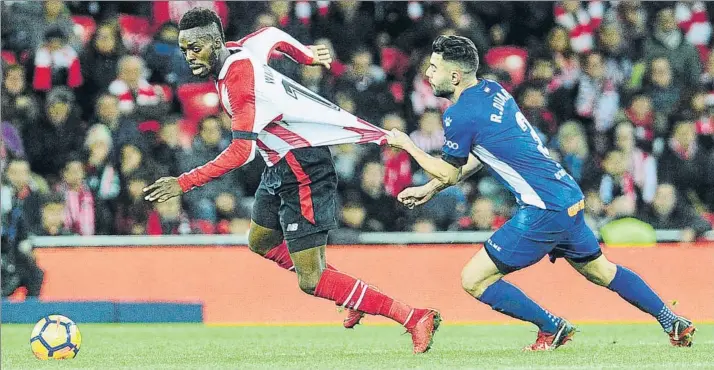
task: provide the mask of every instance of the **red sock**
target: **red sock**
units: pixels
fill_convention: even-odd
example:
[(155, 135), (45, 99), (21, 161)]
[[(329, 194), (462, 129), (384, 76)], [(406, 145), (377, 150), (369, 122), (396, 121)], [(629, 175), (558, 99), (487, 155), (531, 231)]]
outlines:
[[(264, 257), (265, 258), (274, 262), (283, 268), (290, 271), (294, 271), (294, 265), (289, 253), (286, 242), (284, 240), (282, 243), (267, 252)], [(327, 263), (326, 269), (336, 270), (334, 267)]]
[(321, 298), (329, 299), (346, 308), (357, 310), (374, 315), (379, 315), (390, 318), (408, 328), (412, 327), (416, 320), (411, 320), (414, 315), (414, 310), (410, 306), (389, 297), (362, 281), (350, 276), (335, 270), (325, 270), (322, 274), (315, 291), (314, 295)]

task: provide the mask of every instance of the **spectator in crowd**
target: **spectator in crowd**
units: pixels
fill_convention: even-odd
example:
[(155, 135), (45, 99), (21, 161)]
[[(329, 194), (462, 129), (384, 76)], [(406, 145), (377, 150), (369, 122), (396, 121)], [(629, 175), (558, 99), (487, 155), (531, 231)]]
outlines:
[(8, 121), (13, 124), (15, 128), (22, 129), (30, 124), (34, 124), (39, 119), (40, 113), (40, 104), (37, 98), (27, 86), (26, 81), (26, 75), (24, 67), (18, 63), (4, 68), (1, 97), (3, 119)]
[(194, 77), (189, 68), (178, 46), (178, 37), (179, 31), (177, 23), (169, 22), (162, 25), (154, 36), (154, 40), (148, 46), (144, 52), (143, 57), (146, 62), (146, 66), (152, 73), (148, 79), (150, 83), (176, 85), (179, 83), (198, 82), (200, 80)]
[(443, 13), (446, 19), (446, 26), (454, 29), (457, 34), (467, 37), (473, 41), (480, 53), (485, 53), (489, 45), (489, 39), (487, 35), (486, 28), (482, 21), (475, 15), (467, 11), (465, 3), (458, 1), (449, 1), (438, 4), (443, 6)]
[(606, 74), (605, 67), (602, 55), (596, 52), (587, 54), (583, 57), (584, 73), (580, 78), (575, 104), (578, 115), (582, 118), (593, 122), (594, 126), (592, 131), (602, 134), (611, 128), (619, 106), (619, 95), (615, 81), (611, 80)]
[(633, 52), (629, 44), (624, 41), (622, 37), (622, 30), (618, 24), (614, 22), (610, 22), (603, 25), (600, 30), (600, 43), (604, 60), (604, 66), (606, 78), (612, 81), (617, 86), (625, 86), (629, 83), (634, 65), (634, 61), (632, 55)]
[(657, 187), (655, 200), (650, 206), (644, 207), (637, 217), (641, 220), (648, 223), (656, 229), (681, 229), (680, 240), (684, 242), (692, 242), (707, 231), (712, 229), (712, 225), (699, 215), (692, 206), (681, 200), (674, 185), (667, 183), (662, 183)]
[(51, 90), (53, 86), (64, 85), (74, 89), (80, 87), (83, 83), (82, 70), (79, 58), (75, 49), (69, 45), (67, 35), (60, 28), (49, 28), (45, 34), (44, 42), (35, 52), (34, 64), (33, 85), (34, 90), (45, 92)]
[(503, 217), (496, 214), (494, 204), (492, 200), (486, 197), (482, 197), (475, 200), (472, 204), (469, 216), (461, 217), (456, 224), (452, 225), (451, 229), (461, 231), (493, 231), (499, 228), (505, 223), (506, 219)]
[(432, 233), (438, 231), (437, 227), (433, 220), (429, 217), (423, 217), (417, 219), (411, 224), (410, 231), (417, 233)]
[(348, 194), (348, 199), (340, 206), (339, 229), (334, 232), (329, 234), (329, 244), (355, 244), (359, 242), (359, 233), (365, 229), (365, 223), (367, 219), (367, 212), (364, 206), (361, 202), (358, 195)]
[(86, 177), (86, 183), (92, 194), (94, 199), (96, 212), (95, 218), (96, 222), (96, 234), (103, 235), (108, 235), (113, 234), (115, 225), (114, 218), (115, 207), (113, 205), (113, 201), (119, 196), (120, 190), (120, 181), (119, 172), (115, 169), (110, 154), (113, 148), (113, 144), (110, 130), (103, 124), (98, 124), (91, 127), (88, 132), (85, 142), (85, 150), (87, 153), (87, 160), (85, 165)]
[(697, 49), (702, 60), (706, 58), (712, 33), (712, 26), (710, 22), (705, 4), (701, 1), (688, 1), (686, 2), (680, 1), (675, 4), (674, 13), (677, 24), (684, 34), (687, 41)]
[(580, 53), (586, 53), (592, 51), (595, 46), (595, 35), (602, 21), (604, 13), (604, 4), (600, 1), (589, 1), (586, 7), (582, 5), (580, 1), (571, 0), (568, 0), (557, 3), (554, 9), (556, 23), (569, 31), (570, 45), (573, 51)]
[(38, 235), (43, 236), (60, 236), (73, 235), (72, 231), (66, 226), (65, 205), (64, 201), (60, 195), (50, 195), (44, 201), (41, 212), (41, 228), (39, 231)]
[(615, 148), (621, 152), (624, 157), (628, 173), (632, 174), (632, 179), (636, 187), (641, 189), (642, 199), (645, 203), (651, 203), (654, 198), (657, 186), (657, 169), (655, 157), (647, 153), (636, 147), (634, 128), (630, 122), (625, 121), (618, 124), (615, 128)]
[(5, 215), (17, 210), (21, 210), (23, 223), (28, 226), (28, 233), (34, 233), (39, 226), (40, 213), (43, 197), (48, 191), (47, 185), (41, 177), (35, 176), (31, 173), (29, 163), (24, 158), (11, 158), (8, 163), (3, 178), (6, 180), (7, 184), (2, 185), (2, 200), (0, 203), (0, 214)]
[(649, 32), (647, 28), (647, 11), (643, 6), (641, 1), (620, 1), (606, 12), (605, 17), (605, 22), (617, 24), (622, 36), (622, 40), (628, 40), (633, 60), (637, 60), (641, 58), (644, 43)]
[(714, 49), (708, 53), (708, 57), (705, 62), (703, 70), (699, 80), (702, 86), (710, 93), (714, 93)]
[[(392, 147), (387, 145), (382, 148), (382, 155), (381, 160), (385, 168), (385, 174), (384, 183), (385, 189), (389, 195), (395, 197), (403, 190), (412, 184), (412, 175), (411, 158), (407, 152)], [(385, 115), (382, 121), (382, 127), (388, 131), (395, 129), (402, 131), (406, 130), (406, 123), (402, 117), (396, 113)]]
[(182, 209), (180, 199), (176, 197), (162, 203), (156, 203), (153, 210), (149, 215), (146, 227), (146, 233), (149, 235), (183, 235), (192, 233), (192, 228), (191, 223), (187, 215)]
[(694, 118), (695, 122), (695, 130), (698, 137), (698, 141), (702, 146), (703, 149), (710, 152), (714, 149), (714, 95), (711, 95), (702, 89), (694, 93), (690, 101), (690, 108), (684, 112)]
[(138, 129), (138, 125), (136, 121), (130, 117), (123, 116), (119, 109), (119, 98), (109, 93), (104, 93), (96, 99), (95, 116), (92, 121), (96, 124), (101, 124), (109, 128), (112, 135), (112, 140), (114, 147), (120, 147), (124, 144), (129, 143), (145, 142), (145, 138), (141, 134)]
[(334, 86), (331, 82), (331, 78), (326, 78), (324, 69), (313, 66), (303, 65), (300, 69), (300, 83), (307, 88), (312, 91), (329, 100), (333, 100), (334, 94)]
[(4, 49), (6, 44), (11, 49), (19, 52), (23, 51), (34, 50), (39, 47), (42, 43), (47, 30), (51, 28), (55, 28), (61, 30), (64, 35), (70, 37), (70, 44), (76, 50), (80, 50), (81, 46), (80, 40), (74, 36), (74, 23), (71, 18), (70, 14), (65, 2), (60, 0), (50, 0), (42, 2), (26, 1), (28, 2), (17, 1), (10, 4), (7, 13), (12, 15), (11, 21), (6, 22), (9, 29), (7, 41), (3, 38)]
[(601, 178), (599, 189), (600, 199), (605, 208), (606, 214), (609, 218), (615, 218), (627, 216), (631, 216), (635, 213), (639, 190), (634, 183), (632, 174), (628, 171), (628, 167), (625, 156), (621, 151), (613, 150), (606, 154), (603, 164), (604, 173)]
[[(160, 166), (167, 170), (170, 175), (176, 175), (181, 174), (180, 161), (183, 151), (181, 146), (180, 129), (180, 117), (176, 116), (172, 116), (161, 124), (158, 135), (154, 141), (151, 149), (152, 155)], [(222, 140), (228, 140), (225, 136)]]
[(673, 73), (672, 79), (682, 86), (690, 86), (697, 83), (700, 79), (701, 67), (699, 55), (697, 49), (688, 42), (677, 25), (673, 8), (664, 8), (658, 12), (654, 31), (649, 39), (648, 38), (644, 46), (646, 60), (650, 63), (659, 58), (663, 58), (668, 61)]
[(96, 227), (95, 200), (91, 190), (87, 185), (85, 180), (86, 174), (82, 160), (78, 156), (70, 159), (66, 163), (62, 173), (62, 182), (57, 186), (56, 191), (63, 196), (65, 205), (64, 209), (65, 225), (72, 233), (84, 236), (94, 235)]
[(540, 88), (535, 84), (527, 83), (520, 86), (517, 94), (520, 108), (522, 112), (532, 126), (537, 130), (543, 141), (548, 141), (557, 131), (558, 127), (558, 123), (554, 114), (548, 108), (548, 104), (544, 89)]
[(365, 231), (394, 231), (399, 230), (401, 219), (400, 209), (395, 198), (388, 195), (385, 190), (383, 182), (384, 178), (384, 167), (382, 163), (378, 162), (367, 162), (362, 166), (360, 187), (359, 191), (360, 195), (360, 200), (366, 210), (366, 214), (364, 223)]
[(105, 91), (116, 78), (119, 61), (127, 52), (122, 42), (122, 38), (116, 25), (110, 23), (100, 24), (89, 43), (80, 59), (81, 61), (84, 83), (82, 91), (86, 99), (85, 109), (93, 108), (92, 103), (96, 101), (97, 97), (101, 92)]
[(655, 112), (653, 106), (651, 97), (647, 94), (641, 92), (637, 92), (632, 96), (628, 105), (619, 112), (616, 120), (619, 122), (624, 121), (628, 121), (634, 124), (636, 141), (638, 147), (647, 152), (652, 153), (655, 140), (663, 136), (667, 129), (667, 123), (666, 118), (663, 114)]
[(84, 129), (76, 108), (74, 94), (67, 87), (55, 87), (48, 95), (46, 100), (43, 119), (36, 124), (24, 127), (22, 136), (29, 162), (33, 171), (49, 178), (51, 182), (55, 181), (60, 170), (64, 168), (69, 153), (81, 151), (84, 140)]
[(444, 132), (442, 126), (441, 112), (434, 110), (427, 110), (420, 117), (418, 129), (412, 132), (410, 135), (411, 140), (421, 149), (428, 153), (440, 152), (444, 144)]
[(121, 235), (145, 235), (147, 232), (146, 226), (149, 214), (151, 210), (151, 205), (144, 200), (143, 189), (149, 184), (148, 175), (137, 173), (132, 176), (127, 178), (125, 182), (126, 191), (120, 195), (117, 204), (117, 210), (115, 215), (116, 229), (117, 233)]
[(585, 131), (581, 124), (576, 121), (568, 121), (563, 124), (558, 131), (557, 140), (557, 145), (551, 153), (555, 156), (559, 157), (559, 161), (571, 176), (583, 187), (589, 187), (593, 185), (593, 177), (597, 176), (597, 170), (590, 154)]
[[(228, 143), (222, 141), (221, 122), (218, 116), (208, 116), (200, 121), (198, 134), (194, 139), (191, 149), (180, 156), (180, 168), (182, 172), (187, 172), (212, 160), (226, 148)], [(203, 186), (200, 191), (187, 193), (184, 197), (188, 205), (188, 210), (191, 216), (196, 219), (205, 220), (215, 223), (217, 219), (216, 210), (216, 199), (223, 194), (234, 197), (240, 197), (241, 180), (237, 177), (235, 172), (230, 172), (222, 177)]]
[(375, 5), (374, 3), (349, 0), (329, 3), (326, 16), (322, 17), (317, 13), (313, 20), (311, 27), (311, 31), (313, 38), (327, 38), (333, 42), (337, 56), (344, 57), (352, 54), (354, 46), (362, 42), (371, 42), (376, 39), (377, 34), (374, 17), (369, 15)]
[(167, 113), (169, 106), (164, 100), (164, 96), (161, 88), (150, 84), (145, 78), (146, 69), (144, 61), (140, 57), (134, 56), (125, 56), (120, 59), (117, 68), (117, 77), (109, 86), (109, 92), (118, 97), (119, 101), (119, 108), (122, 114), (127, 115), (133, 115), (139, 122), (150, 119), (159, 120)]
[(555, 62), (556, 68), (556, 73), (555, 78), (560, 86), (568, 89), (573, 88), (576, 84), (580, 75), (580, 62), (578, 56), (571, 50), (569, 42), (568, 31), (561, 27), (554, 27), (549, 34), (547, 42), (550, 54)]
[(356, 115), (361, 117), (370, 122), (378, 122), (380, 117), (389, 112), (394, 110), (394, 100), (387, 87), (386, 82), (386, 76), (383, 70), (378, 66), (373, 63), (373, 57), (370, 50), (362, 47), (352, 53), (352, 58), (347, 70), (340, 78), (337, 83), (338, 90), (348, 90), (354, 92), (353, 96), (356, 104)]
[(656, 58), (651, 61), (649, 69), (649, 78), (650, 82), (645, 88), (649, 96), (652, 101), (655, 112), (667, 117), (674, 113), (681, 99), (681, 89), (679, 85), (675, 84), (673, 74), (668, 59), (664, 58)]
[[(232, 194), (226, 193), (222, 193), (215, 199), (217, 219), (215, 231), (220, 234), (237, 234), (246, 235), (249, 228), (250, 218), (250, 212), (242, 207), (237, 197)], [(202, 224), (197, 225), (207, 229), (214, 225), (206, 224), (200, 225)], [(248, 227), (244, 229), (244, 222), (246, 219), (248, 222)]]
[(29, 229), (20, 205), (13, 208), (11, 212), (2, 215), (2, 226), (0, 245), (1, 280), (2, 284), (2, 298), (10, 296), (20, 287), (26, 287), (28, 297), (39, 297), (44, 277), (44, 272), (37, 264), (32, 251), (32, 245), (29, 240)]
[(600, 197), (597, 191), (593, 190), (587, 190), (585, 193), (585, 205), (584, 216), (586, 224), (593, 230), (597, 231), (608, 222), (610, 221), (610, 217), (607, 216), (606, 212), (607, 210)]
[(661, 183), (669, 183), (675, 186), (678, 193), (683, 194), (690, 203), (702, 210), (705, 206), (704, 202), (711, 198), (711, 176), (707, 175), (712, 173), (712, 157), (700, 149), (696, 139), (696, 133), (694, 123), (690, 117), (682, 116), (677, 116), (672, 119), (672, 133), (659, 162), (658, 177)]

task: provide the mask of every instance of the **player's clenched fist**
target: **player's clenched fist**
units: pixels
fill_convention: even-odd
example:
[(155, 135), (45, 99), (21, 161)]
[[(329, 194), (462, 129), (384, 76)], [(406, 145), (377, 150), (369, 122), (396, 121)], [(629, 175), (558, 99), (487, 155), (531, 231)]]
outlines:
[(408, 135), (401, 131), (397, 129), (392, 129), (388, 135), (386, 135), (387, 142), (390, 146), (402, 149), (405, 149), (408, 145), (412, 144), (412, 142)]
[(164, 202), (174, 197), (181, 195), (183, 191), (176, 177), (162, 177), (152, 184), (143, 189), (145, 196), (145, 200), (150, 201), (156, 201), (160, 203)]
[(332, 61), (332, 56), (329, 49), (326, 45), (313, 45), (309, 47), (313, 54), (314, 58), (312, 65), (321, 65), (328, 69), (330, 68), (330, 64)]

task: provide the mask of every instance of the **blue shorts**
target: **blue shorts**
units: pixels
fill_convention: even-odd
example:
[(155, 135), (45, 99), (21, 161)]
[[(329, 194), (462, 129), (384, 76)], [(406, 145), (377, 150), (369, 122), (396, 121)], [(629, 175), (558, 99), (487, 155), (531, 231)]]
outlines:
[(548, 254), (553, 263), (556, 258), (563, 257), (579, 263), (589, 262), (597, 258), (602, 254), (599, 243), (591, 229), (586, 225), (582, 211), (583, 205), (582, 201), (570, 208), (561, 211), (545, 210), (531, 206), (521, 207), (516, 214), (489, 238), (485, 244), (486, 251), (502, 273), (506, 274), (534, 264)]

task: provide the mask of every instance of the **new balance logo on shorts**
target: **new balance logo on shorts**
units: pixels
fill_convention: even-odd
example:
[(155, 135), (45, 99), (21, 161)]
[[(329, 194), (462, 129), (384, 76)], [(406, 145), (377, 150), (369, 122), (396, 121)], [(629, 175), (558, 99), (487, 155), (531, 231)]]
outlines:
[(292, 224), (288, 224), (286, 228), (286, 231), (291, 231), (289, 232), (297, 231), (298, 227), (298, 223), (290, 223)]

